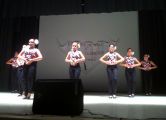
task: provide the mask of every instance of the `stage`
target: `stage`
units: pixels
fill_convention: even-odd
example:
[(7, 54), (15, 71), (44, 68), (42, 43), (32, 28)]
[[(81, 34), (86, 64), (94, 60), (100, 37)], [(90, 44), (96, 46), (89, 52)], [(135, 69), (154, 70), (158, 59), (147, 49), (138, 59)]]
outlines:
[[(80, 116), (86, 118), (84, 117), (91, 118), (115, 118), (121, 119), (125, 118), (130, 119), (162, 119), (166, 118), (166, 96), (157, 96), (159, 95), (149, 96), (137, 95), (133, 98), (130, 98), (126, 95), (118, 95), (117, 98), (113, 99), (109, 98), (107, 94), (99, 93), (89, 93), (85, 93), (84, 96), (84, 108), (83, 112)], [(18, 93), (13, 93), (1, 92), (0, 95), (0, 115), (8, 115), (33, 116), (32, 109), (33, 100), (33, 96), (32, 94), (31, 99), (26, 100), (21, 97), (18, 97)]]

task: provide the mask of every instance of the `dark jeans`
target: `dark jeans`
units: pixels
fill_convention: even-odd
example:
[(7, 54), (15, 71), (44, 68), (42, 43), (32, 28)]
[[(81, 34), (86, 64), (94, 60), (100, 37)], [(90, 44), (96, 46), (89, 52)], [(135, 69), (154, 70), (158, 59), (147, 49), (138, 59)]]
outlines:
[(151, 93), (152, 91), (152, 71), (142, 71), (143, 82), (144, 90), (145, 93)]
[(81, 71), (81, 70), (80, 66), (71, 66), (70, 65), (69, 70), (70, 79), (79, 79)]
[(24, 68), (24, 79), (25, 77), (24, 83), (24, 87), (22, 88), (26, 88), (23, 90), (30, 93), (32, 92), (33, 83), (34, 81), (35, 69), (35, 64), (30, 64), (32, 65), (25, 65)]
[(126, 68), (125, 71), (125, 75), (127, 82), (128, 92), (129, 96), (130, 94), (134, 94), (135, 92), (135, 68)]
[(21, 95), (24, 89), (25, 91), (24, 78), (24, 73), (23, 66), (21, 66), (17, 68), (17, 72), (18, 84), (18, 90)]
[(107, 70), (106, 68), (107, 72), (108, 80), (109, 85), (108, 83), (109, 87), (109, 94), (111, 95), (115, 94), (116, 96), (117, 88), (117, 84), (118, 74), (118, 70), (117, 66), (107, 66)]
[(12, 66), (11, 75), (11, 91), (19, 90), (18, 89), (18, 83), (17, 72), (17, 68), (13, 68)]

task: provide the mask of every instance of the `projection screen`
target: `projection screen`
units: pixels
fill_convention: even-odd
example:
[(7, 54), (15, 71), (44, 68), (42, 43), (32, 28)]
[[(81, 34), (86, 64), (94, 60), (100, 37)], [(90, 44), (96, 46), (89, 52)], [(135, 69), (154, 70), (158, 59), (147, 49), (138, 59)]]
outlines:
[[(80, 50), (82, 51), (86, 58), (86, 71), (83, 66), (85, 65), (81, 64), (81, 77), (85, 92), (86, 91), (108, 91), (108, 83), (106, 71), (106, 65), (101, 63), (99, 59), (102, 55), (108, 51), (108, 46), (111, 41), (117, 45), (117, 50), (122, 56), (126, 56), (127, 48), (131, 47), (135, 53), (135, 57), (139, 58), (139, 54), (138, 21), (138, 16), (136, 11), (132, 11), (130, 12), (117, 12), (109, 13), (87, 14), (83, 14), (61, 15), (41, 16), (40, 18), (39, 39), (40, 43), (39, 48), (43, 55), (44, 59), (37, 64), (37, 70), (36, 75), (37, 79), (64, 79), (69, 78), (68, 70), (69, 64), (65, 63), (65, 59), (67, 52), (71, 49), (71, 45), (72, 41), (79, 41), (81, 44)], [(126, 83), (124, 72), (124, 68), (119, 66), (118, 87), (118, 92), (127, 92), (127, 88)], [(141, 90), (141, 83), (140, 70), (137, 69), (136, 74), (136, 90), (139, 91)]]

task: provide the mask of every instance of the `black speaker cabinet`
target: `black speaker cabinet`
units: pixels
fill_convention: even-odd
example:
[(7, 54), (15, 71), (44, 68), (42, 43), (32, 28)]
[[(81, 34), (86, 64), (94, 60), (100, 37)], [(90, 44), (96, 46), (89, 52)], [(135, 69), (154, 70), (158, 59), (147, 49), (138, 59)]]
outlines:
[(82, 84), (81, 79), (38, 79), (34, 84), (34, 98), (32, 110), (34, 114), (41, 114), (60, 115), (79, 115), (82, 113), (84, 105), (83, 104), (83, 88)]

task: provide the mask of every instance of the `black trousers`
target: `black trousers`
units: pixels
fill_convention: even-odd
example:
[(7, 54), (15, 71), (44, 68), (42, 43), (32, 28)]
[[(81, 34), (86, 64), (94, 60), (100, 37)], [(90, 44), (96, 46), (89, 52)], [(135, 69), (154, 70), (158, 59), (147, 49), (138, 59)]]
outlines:
[(12, 67), (11, 72), (11, 85), (10, 90), (12, 91), (16, 91), (14, 90), (18, 91), (18, 82), (17, 69), (19, 68), (16, 68)]
[(32, 90), (35, 76), (35, 64), (30, 64), (32, 65), (24, 65), (24, 69), (23, 67), (24, 71), (24, 86), (23, 87), (25, 92), (30, 92), (31, 94)]
[(143, 88), (145, 93), (151, 93), (152, 91), (152, 71), (142, 71), (143, 83)]
[(69, 73), (70, 79), (79, 79), (80, 78), (81, 70), (80, 66), (70, 66), (69, 69)]
[(125, 75), (127, 83), (128, 93), (129, 95), (134, 94), (135, 94), (135, 75), (136, 71), (135, 73), (135, 68), (126, 68), (125, 71)]
[(108, 83), (109, 87), (109, 94), (112, 95), (116, 95), (117, 89), (117, 84), (118, 74), (118, 70), (117, 66), (107, 66), (107, 71), (108, 81), (109, 85)]
[(25, 91), (24, 78), (24, 73), (23, 66), (19, 66), (17, 69), (17, 73), (18, 83), (18, 90), (21, 95), (24, 89)]

